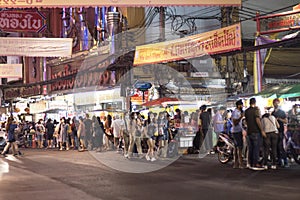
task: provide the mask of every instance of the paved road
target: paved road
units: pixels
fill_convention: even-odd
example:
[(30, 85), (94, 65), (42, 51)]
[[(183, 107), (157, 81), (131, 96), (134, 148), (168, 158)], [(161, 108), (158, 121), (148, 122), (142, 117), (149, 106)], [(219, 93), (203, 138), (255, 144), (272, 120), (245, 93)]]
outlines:
[[(129, 161), (120, 155), (113, 152), (98, 153), (92, 152), (84, 152), (80, 153), (75, 151), (62, 152), (51, 150), (25, 150), (25, 156), (18, 158), (11, 156), (0, 159), (0, 200), (6, 199), (11, 200), (84, 200), (126, 200), (195, 199), (206, 199), (210, 200), (217, 199), (255, 199), (274, 200), (281, 199), (300, 200), (300, 165), (292, 164), (290, 168), (277, 170), (257, 171), (234, 169), (228, 164), (224, 165), (218, 163), (215, 155), (209, 155), (202, 159), (194, 157), (182, 157), (172, 163), (167, 160), (162, 160), (155, 162), (147, 162), (143, 159), (133, 159)], [(142, 174), (141, 168), (148, 172)], [(137, 173), (125, 172), (130, 170)]]

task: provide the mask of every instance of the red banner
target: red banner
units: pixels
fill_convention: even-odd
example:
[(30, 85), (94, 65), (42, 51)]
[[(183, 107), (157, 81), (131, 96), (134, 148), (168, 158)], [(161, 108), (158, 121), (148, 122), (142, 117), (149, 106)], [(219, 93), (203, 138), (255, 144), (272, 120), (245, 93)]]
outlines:
[(46, 27), (46, 18), (41, 12), (37, 11), (29, 11), (17, 10), (19, 11), (13, 10), (2, 10), (4, 11), (0, 11), (0, 29), (4, 32), (36, 32), (38, 33), (44, 31)]

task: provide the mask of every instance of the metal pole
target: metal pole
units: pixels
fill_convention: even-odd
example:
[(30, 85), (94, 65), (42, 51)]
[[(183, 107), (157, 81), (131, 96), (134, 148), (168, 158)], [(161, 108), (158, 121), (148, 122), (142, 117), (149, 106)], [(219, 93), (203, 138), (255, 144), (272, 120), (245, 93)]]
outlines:
[(160, 41), (164, 41), (166, 40), (165, 35), (165, 9), (164, 7), (160, 7), (159, 23), (160, 24), (159, 29), (160, 27), (160, 34), (159, 39)]

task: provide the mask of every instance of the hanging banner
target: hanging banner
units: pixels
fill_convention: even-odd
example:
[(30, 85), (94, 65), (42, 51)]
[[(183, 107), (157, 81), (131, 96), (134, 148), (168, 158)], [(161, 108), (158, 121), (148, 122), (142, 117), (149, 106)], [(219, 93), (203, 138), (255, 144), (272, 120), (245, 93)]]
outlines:
[(0, 37), (0, 56), (16, 56), (39, 57), (70, 57), (72, 54), (72, 38), (36, 38), (4, 37)]
[(295, 29), (300, 29), (300, 10), (296, 10), (292, 11), (287, 12), (270, 15), (259, 17), (257, 18), (257, 22), (259, 25), (259, 30), (258, 30), (261, 35), (264, 34), (270, 34), (279, 32), (288, 31)]
[(22, 64), (0, 64), (0, 78), (22, 78)]
[(41, 12), (37, 11), (14, 10), (3, 10), (1, 11), (0, 12), (0, 30), (4, 32), (30, 32), (39, 33), (46, 29), (46, 18)]
[(241, 49), (241, 34), (240, 23), (230, 26), (212, 31), (178, 39), (159, 43), (140, 46), (136, 47), (134, 62), (134, 65), (138, 65), (156, 63), (180, 60), (208, 55)]
[(37, 85), (39, 86), (26, 87), (12, 88), (8, 88), (4, 89), (4, 99), (7, 100), (13, 99), (19, 97), (24, 98), (39, 95), (41, 94), (41, 86)]
[(186, 1), (178, 0), (163, 0), (165, 1), (157, 0), (146, 1), (142, 0), (84, 0), (86, 1), (78, 0), (67, 1), (63, 0), (0, 0), (0, 8), (26, 8), (35, 7), (39, 8), (41, 7), (45, 8), (68, 7), (91, 7), (100, 6), (129, 7), (135, 7), (142, 6), (146, 7), (161, 6), (241, 6), (241, 0), (184, 0)]

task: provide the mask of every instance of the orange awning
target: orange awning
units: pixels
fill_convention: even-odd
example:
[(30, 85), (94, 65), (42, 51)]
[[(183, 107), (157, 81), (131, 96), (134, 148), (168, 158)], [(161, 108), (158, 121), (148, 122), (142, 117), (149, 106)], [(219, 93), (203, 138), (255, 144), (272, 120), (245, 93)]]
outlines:
[(0, 0), (0, 8), (30, 8), (34, 7), (39, 8), (44, 7), (42, 8), (73, 7), (92, 7), (99, 6), (130, 7), (146, 7), (163, 6), (167, 7), (168, 6), (241, 6), (241, 0), (213, 0), (215, 1), (209, 0), (163, 0), (165, 1), (157, 0), (146, 1), (142, 0), (84, 0), (86, 1), (80, 0), (68, 0), (70, 1), (62, 0), (14, 0), (16, 1), (8, 0)]

